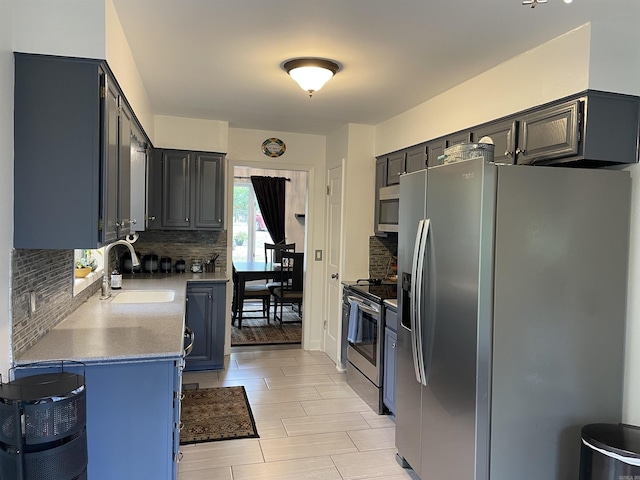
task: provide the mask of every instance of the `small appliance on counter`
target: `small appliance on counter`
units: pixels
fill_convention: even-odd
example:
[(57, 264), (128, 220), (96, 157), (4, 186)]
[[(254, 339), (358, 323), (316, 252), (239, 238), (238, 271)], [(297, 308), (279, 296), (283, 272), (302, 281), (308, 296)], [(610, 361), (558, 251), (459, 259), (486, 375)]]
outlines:
[(180, 259), (181, 260), (177, 260), (175, 266), (175, 271), (178, 273), (184, 273), (186, 270), (186, 264), (184, 260)]
[[(135, 266), (132, 265), (131, 253), (127, 250), (123, 252), (120, 258), (120, 271), (123, 273), (141, 273), (142, 264)], [(142, 258), (139, 252), (135, 252), (138, 258)]]
[(161, 257), (160, 262), (160, 272), (165, 273), (171, 273), (172, 269), (172, 261), (170, 257)]
[(159, 270), (159, 265), (158, 256), (155, 254), (147, 254), (142, 259), (143, 271), (147, 273), (157, 273)]

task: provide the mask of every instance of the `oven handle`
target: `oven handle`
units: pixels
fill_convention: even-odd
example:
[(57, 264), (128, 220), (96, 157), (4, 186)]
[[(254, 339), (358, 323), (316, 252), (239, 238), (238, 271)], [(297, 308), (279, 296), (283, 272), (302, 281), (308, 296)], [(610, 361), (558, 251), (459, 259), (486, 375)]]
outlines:
[(364, 302), (358, 298), (353, 296), (348, 296), (348, 300), (350, 301), (358, 304), (358, 308), (372, 315), (379, 317), (380, 315), (380, 310)]

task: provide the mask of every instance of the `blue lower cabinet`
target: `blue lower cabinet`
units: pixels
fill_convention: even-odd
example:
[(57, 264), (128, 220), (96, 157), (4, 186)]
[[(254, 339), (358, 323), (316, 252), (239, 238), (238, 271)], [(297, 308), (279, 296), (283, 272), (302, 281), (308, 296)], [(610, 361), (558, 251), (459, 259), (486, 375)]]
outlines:
[(397, 310), (385, 305), (385, 327), (384, 350), (383, 377), (383, 402), (392, 414), (395, 414), (396, 357), (397, 331), (398, 325)]
[[(179, 414), (179, 397), (181, 378), (181, 359), (168, 359), (155, 361), (114, 363), (97, 365), (88, 364), (85, 368), (65, 365), (66, 371), (85, 375), (87, 416), (88, 478), (92, 480), (132, 479), (141, 480), (173, 480), (177, 478), (177, 442)], [(16, 368), (16, 377), (47, 373), (48, 369), (39, 365)]]
[(397, 336), (396, 332), (387, 327), (385, 331), (384, 373), (383, 390), (383, 402), (392, 414), (395, 414), (395, 382), (396, 360), (396, 352)]
[(199, 282), (187, 282), (186, 315), (185, 320), (187, 326), (194, 332), (194, 343), (192, 351), (186, 359), (185, 370), (211, 370), (224, 368), (225, 309), (226, 289), (226, 283), (220, 282)]

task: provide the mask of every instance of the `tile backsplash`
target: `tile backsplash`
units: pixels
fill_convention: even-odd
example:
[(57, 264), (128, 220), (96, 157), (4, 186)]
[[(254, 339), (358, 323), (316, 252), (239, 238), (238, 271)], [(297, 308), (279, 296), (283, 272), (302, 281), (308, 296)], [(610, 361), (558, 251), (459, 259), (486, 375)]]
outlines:
[[(100, 282), (96, 282), (74, 297), (73, 293), (74, 271), (74, 250), (37, 250), (17, 249), (12, 251), (12, 348), (14, 357), (28, 349), (75, 310), (90, 297), (100, 290)], [(194, 259), (202, 260), (211, 257), (213, 253), (221, 255), (216, 262), (216, 270), (226, 271), (226, 231), (218, 232), (192, 231), (154, 231), (140, 232), (139, 239), (134, 243), (135, 250), (144, 255), (153, 253), (161, 257), (171, 257), (174, 264), (177, 259), (185, 259), (188, 268)], [(121, 248), (113, 249), (110, 256), (110, 269), (114, 266)], [(31, 312), (30, 303), (31, 292), (35, 294), (36, 311)]]
[(187, 269), (193, 260), (199, 260), (210, 259), (214, 253), (220, 255), (216, 262), (216, 271), (225, 271), (227, 267), (227, 231), (180, 231), (158, 230), (150, 230), (140, 233), (138, 239), (134, 244), (135, 251), (141, 255), (155, 254), (159, 257), (170, 257), (173, 264), (180, 259), (185, 260)]
[(370, 278), (388, 278), (389, 274), (389, 265), (392, 257), (397, 256), (397, 235), (390, 235), (386, 237), (371, 236), (369, 240), (369, 274)]
[[(14, 357), (32, 346), (42, 337), (100, 289), (100, 281), (73, 297), (74, 267), (74, 250), (37, 250), (17, 249), (12, 251), (12, 346)], [(30, 303), (31, 291), (35, 296), (35, 311), (31, 312)]]

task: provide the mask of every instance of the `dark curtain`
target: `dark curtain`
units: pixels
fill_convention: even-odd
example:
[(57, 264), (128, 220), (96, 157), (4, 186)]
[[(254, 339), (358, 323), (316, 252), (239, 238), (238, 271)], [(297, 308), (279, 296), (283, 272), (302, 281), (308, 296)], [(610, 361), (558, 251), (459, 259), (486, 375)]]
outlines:
[(265, 225), (274, 243), (285, 243), (285, 207), (286, 199), (285, 194), (286, 178), (279, 177), (251, 176), (252, 183), (260, 210), (262, 214)]

